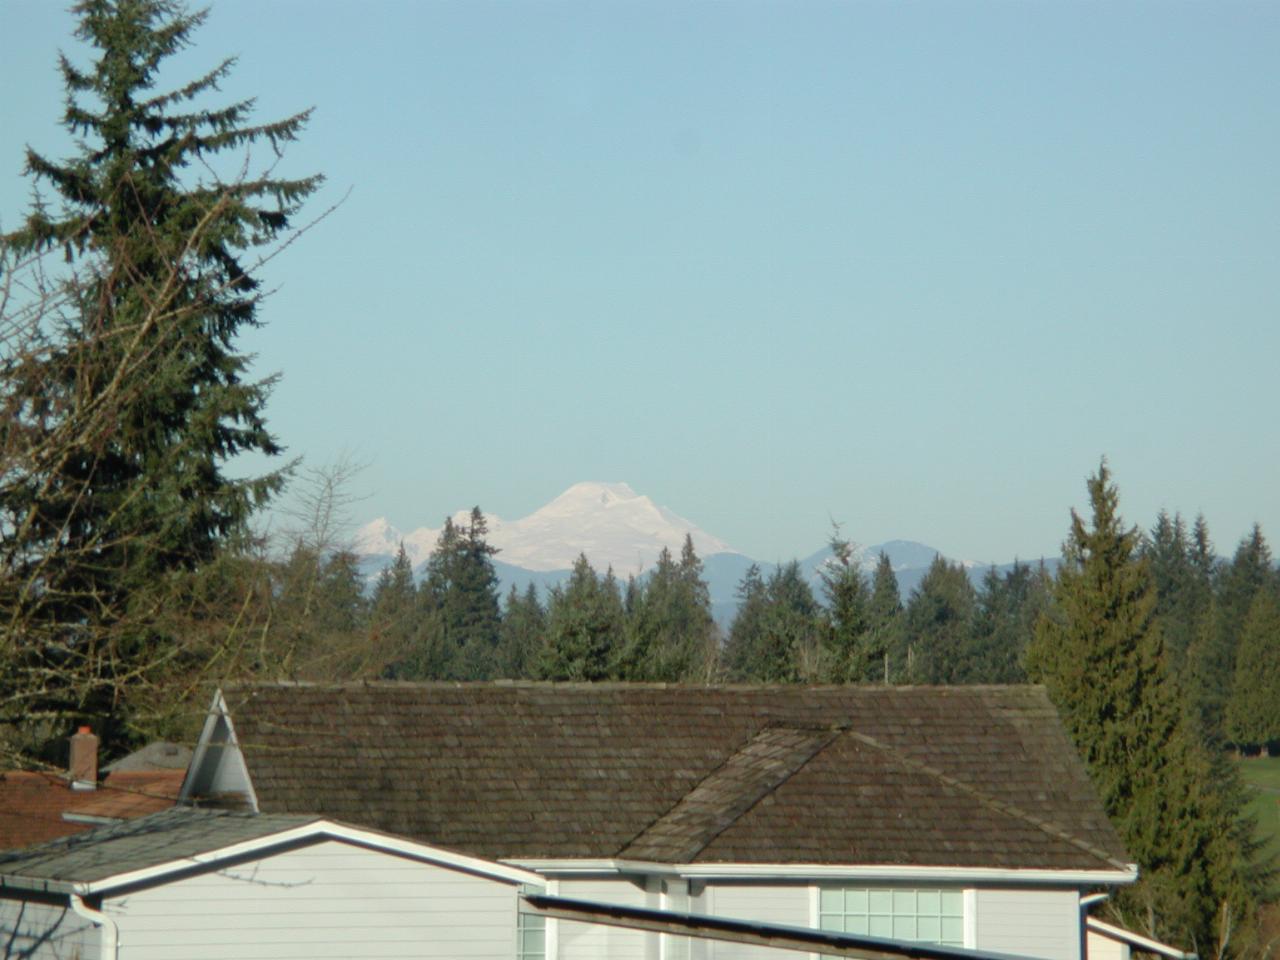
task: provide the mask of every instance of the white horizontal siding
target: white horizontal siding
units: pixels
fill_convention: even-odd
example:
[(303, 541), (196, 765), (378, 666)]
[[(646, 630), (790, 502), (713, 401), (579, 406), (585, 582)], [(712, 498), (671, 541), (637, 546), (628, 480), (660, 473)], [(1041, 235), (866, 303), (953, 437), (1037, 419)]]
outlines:
[[(646, 960), (653, 956), (653, 947), (647, 944), (654, 936), (641, 931), (627, 930), (619, 927), (559, 920), (558, 933), (559, 960)], [(639, 907), (654, 907), (658, 905), (656, 895), (625, 879), (562, 879), (559, 884), (558, 896)]]
[(67, 906), (57, 906), (11, 899), (0, 899), (0, 958), (22, 958), (26, 960), (98, 960), (98, 935), (93, 924), (77, 915)]
[[(806, 884), (765, 884), (709, 882), (693, 908), (714, 916), (801, 927), (813, 927), (810, 886)], [(805, 956), (798, 952), (719, 941), (708, 941), (704, 949), (707, 960), (796, 960)]]
[(1007, 889), (978, 889), (975, 896), (975, 916), (976, 949), (1013, 954), (1045, 960), (1080, 960), (1081, 923), (1077, 890)]
[(108, 900), (103, 909), (119, 922), (120, 960), (287, 960), (294, 958), (458, 958), (462, 960), (512, 960), (515, 955), (516, 889), (514, 885), (335, 841), (326, 841), (242, 865), (182, 879)]

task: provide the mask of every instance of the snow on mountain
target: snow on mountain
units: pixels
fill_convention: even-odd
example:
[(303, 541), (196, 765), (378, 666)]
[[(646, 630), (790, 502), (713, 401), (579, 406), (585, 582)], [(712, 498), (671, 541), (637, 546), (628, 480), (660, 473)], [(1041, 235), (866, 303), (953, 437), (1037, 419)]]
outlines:
[[(531, 515), (509, 522), (487, 513), (488, 542), (500, 550), (498, 558), (505, 563), (534, 572), (569, 569), (580, 553), (584, 553), (599, 572), (610, 566), (620, 575), (637, 574), (653, 564), (664, 545), (677, 555), (688, 533), (700, 557), (732, 551), (726, 543), (698, 528), (695, 524), (637, 493), (626, 483), (585, 482), (576, 484)], [(358, 529), (354, 549), (361, 555), (395, 555), (402, 538), (407, 553), (415, 567), (426, 559), (435, 544), (440, 530), (423, 527), (404, 535), (381, 517)], [(453, 520), (464, 525), (470, 513), (461, 510)]]

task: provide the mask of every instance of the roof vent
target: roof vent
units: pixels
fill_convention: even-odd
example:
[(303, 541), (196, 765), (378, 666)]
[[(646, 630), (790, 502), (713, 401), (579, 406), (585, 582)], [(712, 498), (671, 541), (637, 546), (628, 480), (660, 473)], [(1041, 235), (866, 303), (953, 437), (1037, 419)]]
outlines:
[(88, 725), (79, 726), (78, 732), (70, 737), (69, 774), (72, 790), (95, 790), (97, 785), (99, 740)]

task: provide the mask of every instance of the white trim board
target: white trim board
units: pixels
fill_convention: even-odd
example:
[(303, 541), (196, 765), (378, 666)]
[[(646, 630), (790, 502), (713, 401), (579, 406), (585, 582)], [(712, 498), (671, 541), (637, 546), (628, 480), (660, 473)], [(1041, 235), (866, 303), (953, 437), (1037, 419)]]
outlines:
[(1131, 864), (1125, 869), (1074, 870), (898, 865), (865, 865), (726, 863), (671, 864), (627, 859), (513, 859), (502, 861), (546, 875), (617, 874), (666, 875), (692, 879), (718, 879), (890, 881), (968, 884), (977, 883), (1083, 886), (1098, 884), (1128, 884), (1137, 881), (1138, 865)]
[(96, 896), (120, 887), (162, 881), (168, 875), (204, 866), (213, 867), (223, 861), (257, 853), (268, 855), (277, 848), (300, 842), (333, 840), (491, 878), (508, 883), (529, 885), (544, 890), (548, 883), (541, 875), (516, 867), (465, 855), (381, 833), (323, 819), (206, 852), (88, 882), (67, 882), (49, 881), (46, 889), (58, 889), (83, 896)]

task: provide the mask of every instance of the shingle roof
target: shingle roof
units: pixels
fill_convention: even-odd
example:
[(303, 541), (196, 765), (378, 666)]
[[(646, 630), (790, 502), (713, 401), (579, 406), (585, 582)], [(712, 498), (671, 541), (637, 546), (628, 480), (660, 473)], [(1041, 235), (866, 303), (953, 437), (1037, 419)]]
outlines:
[(380, 684), (244, 685), (224, 691), (262, 811), (277, 813), (317, 813), (491, 859), (594, 858), (665, 854), (678, 861), (1110, 869), (1128, 859), (1043, 689), (1034, 687), (919, 688), (760, 686), (712, 687), (630, 684)]
[(73, 791), (66, 776), (34, 771), (11, 771), (0, 773), (0, 850), (26, 846), (90, 829), (88, 824), (65, 820), (63, 814), (109, 818), (133, 818), (172, 807), (182, 784), (183, 770), (150, 771), (111, 771), (93, 791)]
[(246, 841), (261, 838), (318, 820), (315, 816), (275, 816), (229, 811), (211, 811), (177, 808), (23, 849), (0, 854), (0, 887), (10, 885), (4, 878), (23, 878), (21, 886), (30, 888), (32, 881), (43, 881), (51, 888), (70, 883), (90, 883), (122, 874), (193, 857)]

